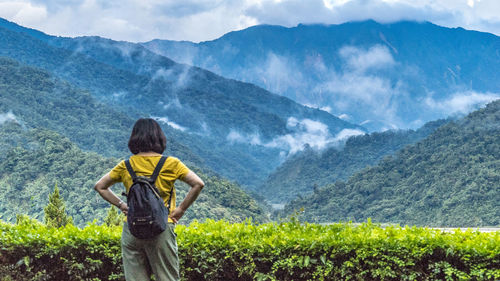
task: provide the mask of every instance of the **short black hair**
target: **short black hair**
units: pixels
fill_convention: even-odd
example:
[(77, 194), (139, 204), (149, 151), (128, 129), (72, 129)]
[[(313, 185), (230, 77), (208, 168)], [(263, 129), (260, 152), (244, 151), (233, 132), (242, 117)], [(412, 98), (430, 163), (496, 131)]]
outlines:
[(130, 151), (134, 154), (141, 152), (146, 152), (153, 151), (157, 153), (162, 154), (166, 147), (166, 138), (159, 124), (154, 119), (148, 118), (139, 118), (134, 125), (128, 144)]

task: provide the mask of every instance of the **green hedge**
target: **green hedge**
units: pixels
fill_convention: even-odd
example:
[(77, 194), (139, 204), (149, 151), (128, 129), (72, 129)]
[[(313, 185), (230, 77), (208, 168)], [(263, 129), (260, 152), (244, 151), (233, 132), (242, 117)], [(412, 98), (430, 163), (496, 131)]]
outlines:
[[(369, 222), (359, 225), (346, 223), (329, 225), (303, 224), (294, 221), (283, 223), (254, 224), (250, 222), (233, 224), (223, 221), (207, 221), (203, 223), (193, 222), (188, 226), (177, 225), (179, 251), (183, 280), (500, 280), (500, 232), (481, 233), (470, 230), (463, 232), (445, 233), (432, 229), (413, 227), (380, 227)], [(123, 280), (120, 256), (120, 227), (108, 227), (91, 224), (83, 229), (72, 226), (58, 229), (48, 228), (35, 221), (27, 220), (17, 225), (0, 223), (0, 280)]]

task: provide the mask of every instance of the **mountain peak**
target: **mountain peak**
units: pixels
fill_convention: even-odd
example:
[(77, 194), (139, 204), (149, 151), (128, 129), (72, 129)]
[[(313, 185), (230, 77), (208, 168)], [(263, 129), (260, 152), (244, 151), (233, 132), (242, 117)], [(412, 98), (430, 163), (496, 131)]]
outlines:
[(46, 40), (52, 36), (50, 36), (40, 31), (30, 28), (24, 27), (0, 17), (0, 27), (13, 31), (23, 33), (25, 33), (33, 37), (43, 41)]

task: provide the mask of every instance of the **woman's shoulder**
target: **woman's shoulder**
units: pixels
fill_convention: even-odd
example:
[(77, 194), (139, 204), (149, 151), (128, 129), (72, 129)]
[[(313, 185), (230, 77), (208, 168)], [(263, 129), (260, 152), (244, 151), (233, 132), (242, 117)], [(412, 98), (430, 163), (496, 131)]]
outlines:
[(166, 160), (166, 163), (176, 164), (182, 161), (178, 158), (174, 156), (168, 156)]

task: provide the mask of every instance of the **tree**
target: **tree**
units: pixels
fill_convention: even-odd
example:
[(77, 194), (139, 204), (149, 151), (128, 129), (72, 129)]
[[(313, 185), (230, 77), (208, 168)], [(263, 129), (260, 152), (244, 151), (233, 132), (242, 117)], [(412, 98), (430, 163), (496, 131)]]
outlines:
[(45, 224), (50, 227), (56, 227), (58, 228), (73, 223), (72, 217), (67, 215), (65, 211), (65, 204), (63, 200), (60, 196), (58, 187), (56, 182), (53, 194), (49, 194), (49, 201), (48, 205), (44, 208), (45, 220)]
[(112, 206), (111, 206), (108, 211), (107, 215), (104, 221), (104, 223), (108, 226), (116, 226), (120, 225), (123, 221), (124, 219), (124, 215), (120, 213)]

